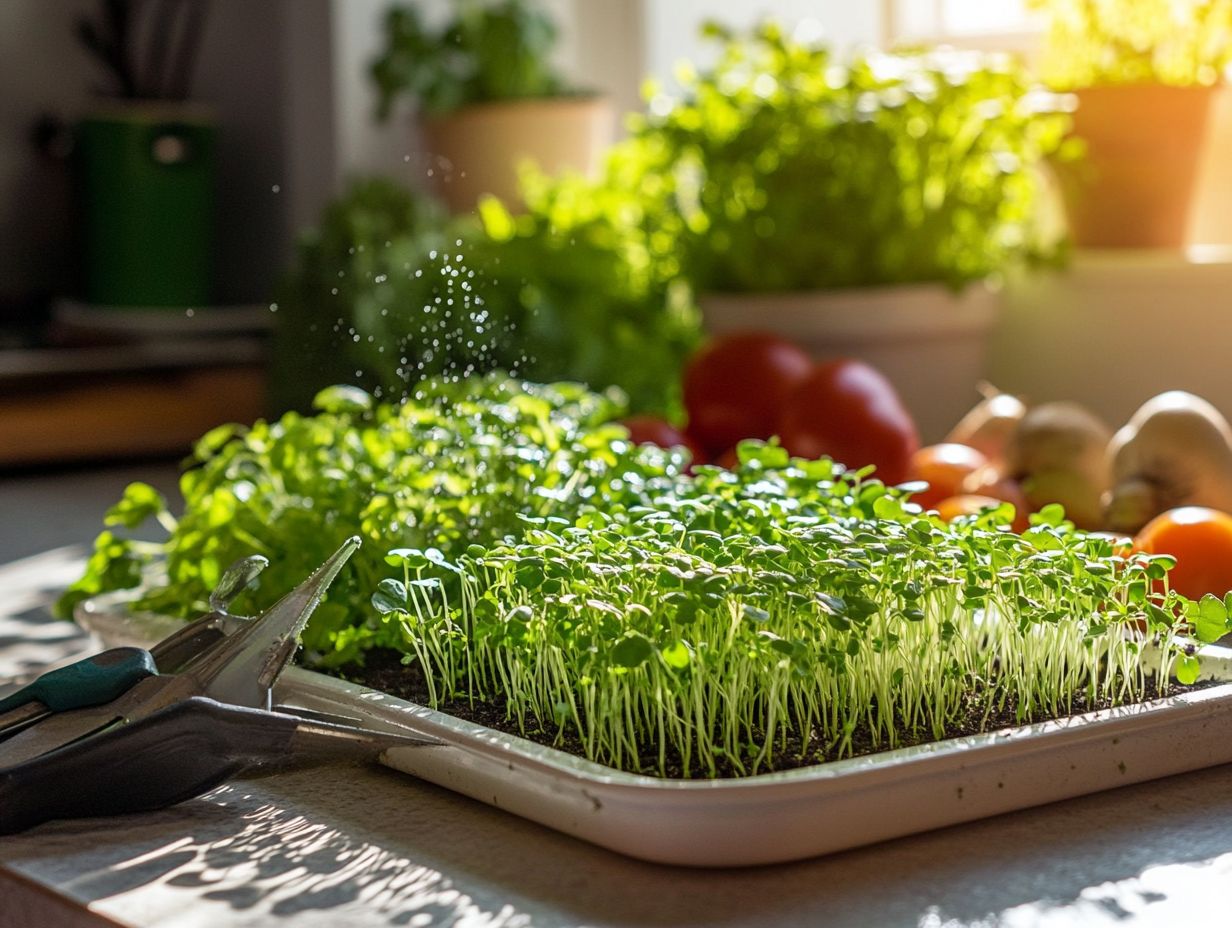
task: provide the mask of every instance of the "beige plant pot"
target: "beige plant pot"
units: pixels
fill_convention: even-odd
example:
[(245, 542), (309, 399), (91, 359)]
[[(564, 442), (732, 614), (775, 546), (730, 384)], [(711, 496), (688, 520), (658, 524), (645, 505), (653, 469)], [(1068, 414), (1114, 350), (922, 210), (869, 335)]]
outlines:
[(966, 412), (981, 399), (976, 385), (985, 378), (989, 335), (997, 313), (1000, 294), (985, 285), (970, 285), (958, 295), (939, 283), (906, 285), (797, 293), (736, 294), (703, 293), (698, 300), (707, 332), (718, 335), (737, 331), (768, 331), (795, 342), (819, 360), (843, 357), (863, 359), (889, 377), (915, 420), (925, 444), (940, 441)]
[(513, 207), (521, 204), (518, 187), (519, 167), (529, 160), (551, 176), (569, 170), (589, 174), (597, 172), (601, 156), (614, 139), (614, 115), (605, 97), (576, 97), (533, 99), (471, 105), (447, 116), (422, 119), (420, 124), (424, 145), (433, 158), (432, 178), (439, 195), (455, 213), (470, 211), (483, 194), (493, 194)]
[(1135, 247), (1180, 248), (1185, 242), (1212, 105), (1217, 88), (1152, 85), (1091, 87), (1075, 91), (1079, 104), (1074, 116), (1073, 134), (1087, 143), (1087, 157), (1081, 162), (1058, 166), (1068, 217), (1075, 243), (1085, 247)]

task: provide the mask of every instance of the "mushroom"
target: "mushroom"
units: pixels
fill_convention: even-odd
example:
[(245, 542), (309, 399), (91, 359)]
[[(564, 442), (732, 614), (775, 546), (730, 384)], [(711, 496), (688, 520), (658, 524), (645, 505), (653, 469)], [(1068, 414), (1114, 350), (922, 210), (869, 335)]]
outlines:
[(1006, 475), (1019, 482), (1031, 510), (1037, 511), (1047, 504), (1058, 503), (1064, 507), (1068, 518), (1081, 528), (1100, 528), (1103, 518), (1103, 498), (1111, 482), (1106, 452), (1112, 432), (1105, 423), (1083, 406), (1070, 402), (1052, 402), (1033, 407), (1022, 417), (1006, 448)]
[(998, 471), (1004, 463), (1005, 447), (1027, 411), (1027, 406), (1018, 397), (1001, 392), (987, 382), (980, 384), (979, 389), (984, 399), (967, 413), (945, 438), (945, 442), (965, 445), (980, 451)]
[(1222, 414), (1208, 401), (1184, 391), (1171, 391), (1155, 396), (1140, 407), (1125, 426), (1116, 433), (1107, 451), (1113, 482), (1105, 509), (1105, 524), (1113, 531), (1134, 534), (1156, 515), (1178, 506), (1195, 505), (1232, 513), (1232, 429)]

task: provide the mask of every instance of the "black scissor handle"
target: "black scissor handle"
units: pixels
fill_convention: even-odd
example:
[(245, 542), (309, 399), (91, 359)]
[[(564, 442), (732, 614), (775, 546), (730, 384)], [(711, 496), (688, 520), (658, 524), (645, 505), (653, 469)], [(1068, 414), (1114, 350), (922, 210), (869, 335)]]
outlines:
[(0, 834), (16, 833), (53, 819), (103, 816), (160, 809), (203, 794), (252, 764), (289, 754), (300, 722), (293, 717), (227, 705), (200, 696), (182, 701), (138, 721), (93, 735), (0, 772)]

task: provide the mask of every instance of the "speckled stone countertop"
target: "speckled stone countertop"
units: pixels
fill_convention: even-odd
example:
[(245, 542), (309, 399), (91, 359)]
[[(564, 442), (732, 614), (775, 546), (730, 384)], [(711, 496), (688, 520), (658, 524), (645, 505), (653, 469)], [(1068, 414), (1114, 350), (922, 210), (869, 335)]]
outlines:
[[(842, 926), (1215, 925), (1232, 923), (1232, 766), (1113, 791), (803, 863), (745, 870), (699, 871), (649, 865), (615, 855), (422, 782), (382, 769), (336, 767), (241, 780), (167, 811), (123, 818), (52, 824), (0, 841), (0, 926), (30, 924), (52, 912), (66, 923), (189, 926), (271, 925), (285, 920), (298, 926), (402, 925), (517, 926)], [(78, 568), (104, 510), (129, 479), (147, 479), (165, 487), (174, 482), (167, 467), (0, 478), (0, 681), (91, 647), (83, 635), (46, 617), (45, 605)]]

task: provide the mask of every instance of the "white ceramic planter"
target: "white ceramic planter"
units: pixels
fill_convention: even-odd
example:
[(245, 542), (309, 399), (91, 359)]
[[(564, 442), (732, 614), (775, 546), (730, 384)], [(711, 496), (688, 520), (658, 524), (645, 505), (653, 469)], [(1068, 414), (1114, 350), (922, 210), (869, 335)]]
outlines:
[(999, 293), (984, 284), (971, 285), (958, 294), (938, 283), (825, 291), (753, 294), (704, 293), (698, 297), (706, 331), (714, 335), (740, 331), (769, 331), (793, 341), (819, 359), (850, 357), (862, 359), (882, 371), (892, 381), (917, 424), (925, 444), (941, 440), (965, 412), (981, 399), (976, 386), (985, 377), (989, 335), (998, 311)]
[[(1232, 761), (1232, 685), (1226, 684), (1143, 704), (781, 772), (735, 779), (675, 780), (629, 774), (365, 688), (298, 668), (290, 668), (277, 685), (277, 702), (354, 717), (375, 728), (415, 734), (439, 742), (431, 746), (393, 749), (381, 756), (384, 764), (592, 843), (652, 862), (703, 867), (747, 866), (800, 859)], [(81, 603), (77, 620), (111, 645), (148, 645), (181, 624), (167, 617), (128, 614), (119, 595)], [(1210, 646), (1199, 652), (1203, 679), (1232, 680), (1232, 650)]]

